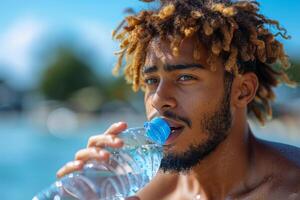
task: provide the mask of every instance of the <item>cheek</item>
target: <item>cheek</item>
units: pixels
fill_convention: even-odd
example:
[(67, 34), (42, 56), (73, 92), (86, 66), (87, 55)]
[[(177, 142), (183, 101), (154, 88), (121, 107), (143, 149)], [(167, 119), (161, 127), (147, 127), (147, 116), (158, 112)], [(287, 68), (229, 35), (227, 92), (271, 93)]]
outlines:
[(145, 93), (144, 96), (144, 102), (146, 114), (147, 119), (149, 119), (150, 115), (153, 111), (154, 108), (153, 107), (151, 101), (151, 97)]
[[(192, 96), (178, 101), (182, 102), (179, 104), (181, 108), (177, 111), (179, 112), (178, 115), (182, 115), (188, 118), (192, 121), (193, 121), (193, 125), (200, 117), (201, 119), (202, 114), (207, 112), (209, 108), (211, 103), (212, 102), (208, 101), (204, 98), (199, 95), (195, 95), (197, 96)], [(182, 113), (179, 111), (182, 110)]]
[(207, 87), (203, 86), (198, 86), (200, 87), (192, 88), (191, 90), (187, 90), (185, 91), (179, 96), (178, 101), (181, 102), (180, 104), (185, 106), (187, 109), (190, 108), (192, 109), (197, 108), (206, 107), (210, 104), (213, 99), (213, 97), (216, 97), (216, 94), (213, 94), (211, 89)]
[(211, 112), (211, 111), (216, 109), (214, 108), (218, 105), (221, 94), (221, 90), (220, 92), (217, 88), (205, 87), (198, 87), (198, 88), (192, 91), (187, 92), (187, 94), (181, 96), (178, 100), (179, 104), (181, 108), (187, 115), (187, 116), (191, 118), (191, 120), (199, 118), (205, 113)]

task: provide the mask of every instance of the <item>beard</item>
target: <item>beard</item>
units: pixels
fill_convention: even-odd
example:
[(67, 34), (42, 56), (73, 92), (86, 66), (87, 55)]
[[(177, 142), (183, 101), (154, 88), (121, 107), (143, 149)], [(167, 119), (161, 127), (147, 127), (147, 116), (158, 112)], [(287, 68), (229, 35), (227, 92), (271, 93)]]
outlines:
[(185, 152), (179, 154), (171, 153), (166, 154), (163, 158), (161, 162), (160, 169), (165, 172), (187, 172), (195, 166), (199, 164), (205, 157), (215, 150), (220, 143), (226, 139), (229, 130), (231, 126), (232, 118), (230, 110), (230, 100), (231, 82), (229, 87), (225, 87), (225, 93), (222, 100), (217, 108), (214, 112), (204, 113), (202, 118), (200, 121), (201, 129), (200, 127), (200, 132), (207, 133), (207, 137), (206, 141), (198, 144), (191, 144)]

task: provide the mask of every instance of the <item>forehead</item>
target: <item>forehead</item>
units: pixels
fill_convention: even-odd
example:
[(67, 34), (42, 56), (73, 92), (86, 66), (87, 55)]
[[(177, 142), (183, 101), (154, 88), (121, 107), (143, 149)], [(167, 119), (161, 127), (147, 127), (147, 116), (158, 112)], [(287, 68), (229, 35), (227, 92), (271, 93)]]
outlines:
[[(158, 38), (154, 38), (149, 44), (146, 58), (145, 62), (145, 66), (157, 66), (160, 64), (164, 65), (168, 64), (172, 65), (179, 64), (194, 64), (198, 63), (204, 66), (208, 67), (208, 64), (206, 63), (207, 55), (207, 51), (202, 43), (197, 43), (195, 38), (191, 37), (191, 38), (184, 39), (181, 43), (179, 47), (179, 54), (178, 56), (174, 56), (170, 47), (170, 42), (165, 40), (161, 40)], [(196, 45), (198, 45), (197, 47), (199, 51), (200, 55), (200, 59), (196, 60), (193, 55)]]

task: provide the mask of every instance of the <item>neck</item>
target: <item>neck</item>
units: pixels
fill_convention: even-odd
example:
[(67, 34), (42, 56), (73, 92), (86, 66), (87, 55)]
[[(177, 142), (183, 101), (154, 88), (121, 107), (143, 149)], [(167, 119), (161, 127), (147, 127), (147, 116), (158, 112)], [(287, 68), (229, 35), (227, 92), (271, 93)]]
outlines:
[(250, 143), (253, 136), (247, 123), (245, 119), (245, 123), (241, 123), (237, 124), (231, 128), (227, 137), (214, 151), (203, 160), (195, 167), (191, 171), (191, 177), (195, 177), (195, 178), (199, 184), (199, 192), (201, 199), (224, 199), (232, 193), (243, 189), (243, 184), (250, 172), (250, 163), (252, 151)]

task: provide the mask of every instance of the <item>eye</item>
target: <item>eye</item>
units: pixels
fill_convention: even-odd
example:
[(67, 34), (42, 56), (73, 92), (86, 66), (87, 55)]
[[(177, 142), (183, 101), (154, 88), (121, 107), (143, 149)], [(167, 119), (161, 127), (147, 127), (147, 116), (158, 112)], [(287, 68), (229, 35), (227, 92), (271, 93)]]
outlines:
[(155, 78), (148, 78), (144, 80), (145, 84), (148, 85), (153, 85), (157, 83), (159, 81)]
[(192, 80), (196, 80), (196, 78), (190, 75), (182, 75), (177, 79), (180, 81), (185, 81)]

